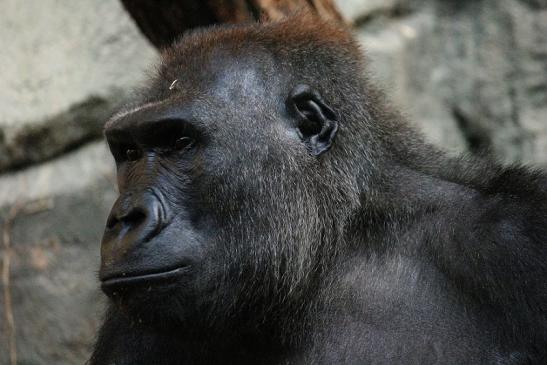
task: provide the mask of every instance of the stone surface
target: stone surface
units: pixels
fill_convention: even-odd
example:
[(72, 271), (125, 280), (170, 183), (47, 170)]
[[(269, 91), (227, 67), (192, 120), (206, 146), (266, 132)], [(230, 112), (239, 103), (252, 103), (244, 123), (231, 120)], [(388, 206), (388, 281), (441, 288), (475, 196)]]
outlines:
[(434, 24), (434, 18), (430, 11), (425, 11), (401, 18), (368, 26), (358, 30), (357, 37), (362, 44), (366, 54), (370, 75), (386, 92), (390, 101), (407, 117), (409, 121), (423, 131), (431, 142), (440, 145), (454, 153), (464, 152), (466, 148), (466, 142), (459, 127), (449, 111), (444, 106), (441, 98), (435, 91), (443, 71), (436, 63), (439, 61), (436, 53), (422, 53), (423, 49), (431, 42)]
[(36, 2), (13, 0), (3, 0), (0, 27), (0, 43), (3, 47), (0, 57), (0, 111), (0, 171), (46, 159), (59, 154), (78, 144), (99, 136), (104, 122), (114, 108), (129, 92), (155, 57), (156, 53), (139, 32), (117, 0), (85, 1), (57, 0), (43, 0)]
[(452, 110), (462, 129), (471, 135), (478, 144), (491, 150), (492, 155), (506, 162), (530, 162), (546, 165), (547, 161), (545, 142), (547, 134), (547, 3), (542, 9), (530, 6), (529, 2), (509, 0), (484, 0), (480, 2), (467, 2), (464, 7), (451, 4), (436, 3), (437, 20), (435, 29), (438, 39), (436, 47), (444, 64), (444, 78), (438, 89), (444, 100), (445, 105)]
[(113, 185), (115, 180), (113, 168), (114, 163), (104, 142), (100, 141), (92, 143), (64, 156), (30, 168), (0, 175), (0, 208), (23, 202), (35, 201), (57, 195), (69, 195), (76, 194), (87, 187), (96, 184), (97, 180), (105, 179), (111, 181)]
[(365, 0), (367, 1), (359, 0), (337, 0), (336, 3), (340, 11), (344, 17), (352, 21), (360, 21), (361, 19), (369, 17), (375, 13), (390, 12), (396, 5), (398, 0)]
[[(97, 142), (48, 163), (12, 174), (0, 178), (0, 219), (1, 227), (5, 228), (8, 212), (14, 204), (19, 207), (11, 226), (11, 292), (16, 332), (18, 363), (30, 365), (51, 364), (83, 364), (87, 359), (103, 310), (103, 296), (99, 289), (96, 274), (99, 263), (99, 247), (103, 226), (110, 207), (115, 199), (113, 164), (102, 142)], [(3, 326), (0, 332), (0, 365), (8, 364), (7, 332)], [(4, 319), (4, 296), (0, 297), (0, 311)]]
[(408, 115), (410, 120), (421, 128), (432, 141), (455, 152), (462, 151), (488, 153), (493, 157), (507, 163), (522, 162), (547, 166), (547, 1), (490, 0), (454, 2), (431, 0), (422, 2), (420, 7), (408, 6), (409, 12), (387, 17), (383, 15), (368, 21), (357, 29), (358, 35), (368, 54), (372, 71), (382, 85), (386, 85), (390, 96)]

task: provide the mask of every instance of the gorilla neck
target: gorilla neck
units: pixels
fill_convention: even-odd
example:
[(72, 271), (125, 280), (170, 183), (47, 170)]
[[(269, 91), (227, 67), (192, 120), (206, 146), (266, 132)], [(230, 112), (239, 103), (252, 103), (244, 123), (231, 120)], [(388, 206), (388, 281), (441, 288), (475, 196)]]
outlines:
[[(477, 178), (470, 175), (467, 161), (453, 160), (439, 152), (424, 149), (423, 155), (411, 160), (384, 161), (378, 164), (379, 168), (366, 179), (361, 190), (360, 207), (346, 225), (344, 241), (348, 251), (340, 256), (345, 257), (360, 257), (381, 254), (395, 243), (406, 245), (398, 236), (414, 228), (416, 220), (442, 212), (443, 217), (450, 220), (449, 207), (463, 206), (479, 195), (481, 188)], [(420, 158), (430, 161), (430, 165), (424, 168), (425, 164)], [(489, 174), (486, 168), (482, 173)], [(437, 156), (435, 162), (431, 155)]]
[(206, 334), (201, 331), (193, 331), (191, 327), (181, 326), (175, 329), (160, 329), (136, 323), (113, 307), (111, 307), (95, 348), (91, 364), (117, 365), (154, 364), (160, 365), (201, 364), (253, 364), (259, 358), (263, 364), (277, 364), (282, 359), (290, 356), (292, 346), (284, 342), (275, 329), (263, 327), (256, 331), (246, 331), (225, 329), (220, 332), (211, 328)]
[(481, 188), (482, 178), (488, 182), (487, 176), (491, 173), (490, 165), (479, 172), (472, 170), (479, 162), (450, 158), (444, 153), (431, 146), (418, 144), (395, 152), (395, 156), (375, 163), (375, 171), (366, 180), (361, 190), (361, 204), (362, 210), (356, 214), (361, 215), (368, 219), (377, 215), (384, 219), (393, 219), (398, 220), (423, 210), (430, 210), (446, 204), (451, 204), (455, 201), (466, 200), (475, 196)]

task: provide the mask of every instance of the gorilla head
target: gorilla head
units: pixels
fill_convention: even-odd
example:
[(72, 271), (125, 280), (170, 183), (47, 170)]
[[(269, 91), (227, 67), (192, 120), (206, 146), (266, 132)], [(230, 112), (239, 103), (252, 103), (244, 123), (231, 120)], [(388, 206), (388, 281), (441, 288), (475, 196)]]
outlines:
[[(117, 164), (120, 196), (111, 212), (102, 244), (102, 263), (100, 275), (104, 291), (143, 319), (152, 317), (155, 323), (194, 320), (225, 320), (242, 313), (251, 320), (267, 317), (267, 311), (294, 311), (303, 306), (320, 274), (342, 245), (344, 223), (359, 204), (359, 188), (355, 182), (359, 171), (351, 167), (351, 157), (362, 152), (352, 141), (363, 132), (348, 123), (363, 111), (358, 91), (360, 81), (354, 77), (362, 72), (356, 58), (357, 48), (347, 34), (332, 27), (323, 30), (309, 20), (285, 35), (289, 25), (237, 27), (191, 34), (165, 53), (157, 76), (136, 106), (113, 117), (106, 125), (106, 137)], [(370, 138), (363, 136), (360, 144)]]

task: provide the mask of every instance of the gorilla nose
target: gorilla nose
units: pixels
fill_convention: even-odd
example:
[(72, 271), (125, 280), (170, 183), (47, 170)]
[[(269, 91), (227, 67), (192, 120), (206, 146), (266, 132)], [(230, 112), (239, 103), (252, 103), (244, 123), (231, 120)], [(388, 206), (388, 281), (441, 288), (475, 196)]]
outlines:
[(141, 194), (128, 194), (119, 198), (114, 205), (107, 220), (105, 232), (103, 237), (102, 246), (103, 255), (107, 258), (115, 260), (117, 256), (124, 254), (133, 247), (148, 241), (161, 232), (167, 223), (167, 219), (164, 208), (161, 202), (154, 194), (148, 193)]
[(120, 230), (130, 231), (131, 230), (138, 227), (145, 222), (149, 214), (147, 214), (148, 209), (141, 207), (134, 207), (127, 211), (116, 212), (112, 212), (107, 221), (107, 229), (111, 230), (115, 229), (119, 226)]

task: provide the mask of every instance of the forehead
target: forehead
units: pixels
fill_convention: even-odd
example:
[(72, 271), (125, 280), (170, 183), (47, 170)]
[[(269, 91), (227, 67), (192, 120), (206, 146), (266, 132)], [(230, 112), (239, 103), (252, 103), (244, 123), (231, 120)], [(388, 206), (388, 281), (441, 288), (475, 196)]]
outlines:
[(260, 112), (264, 113), (273, 105), (278, 102), (281, 95), (280, 78), (271, 77), (277, 74), (273, 55), (269, 53), (230, 47), (220, 44), (210, 48), (196, 47), (180, 50), (176, 54), (165, 57), (156, 76), (148, 88), (144, 90), (143, 100), (122, 110), (107, 122), (106, 128), (112, 127), (128, 116), (138, 114), (138, 119), (150, 114), (158, 113), (168, 115), (175, 111), (193, 119), (199, 119), (206, 122), (210, 119), (209, 123), (223, 119), (236, 119)]
[(189, 97), (205, 97), (222, 102), (238, 101), (243, 102), (254, 102), (269, 97), (280, 83), (280, 77), (272, 77), (279, 73), (274, 56), (269, 52), (251, 44), (223, 44), (220, 40), (207, 45), (195, 45), (191, 47), (184, 47), (179, 50), (175, 48), (169, 56), (164, 59), (157, 83), (168, 90), (170, 95), (185, 95)]

